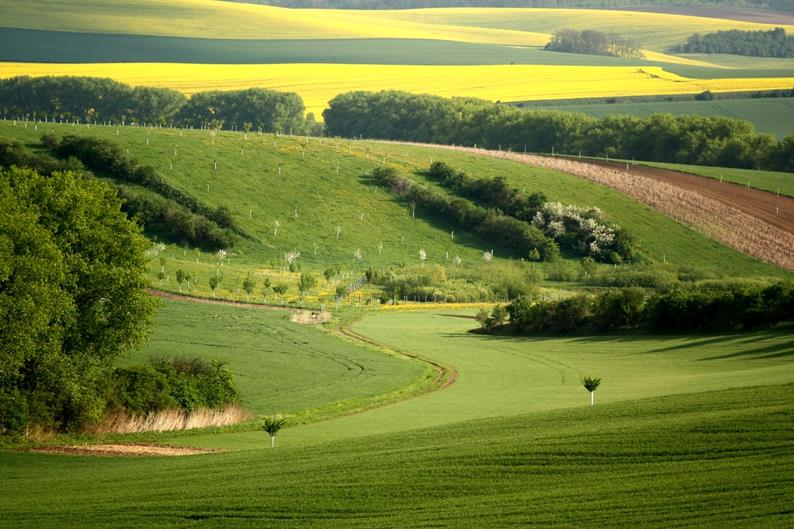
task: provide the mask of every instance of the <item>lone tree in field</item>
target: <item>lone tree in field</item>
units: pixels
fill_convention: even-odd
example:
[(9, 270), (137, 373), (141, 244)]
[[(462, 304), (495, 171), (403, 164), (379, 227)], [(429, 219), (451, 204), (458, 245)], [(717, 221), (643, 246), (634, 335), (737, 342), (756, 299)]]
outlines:
[(265, 417), (263, 425), (263, 430), (270, 436), (271, 440), (271, 448), (275, 448), (275, 443), (276, 435), (281, 428), (285, 425), (286, 421), (283, 417), (277, 416), (273, 416)]
[(590, 394), (590, 400), (591, 406), (594, 405), (594, 393), (599, 386), (601, 382), (601, 378), (585, 377), (581, 379), (581, 383)]

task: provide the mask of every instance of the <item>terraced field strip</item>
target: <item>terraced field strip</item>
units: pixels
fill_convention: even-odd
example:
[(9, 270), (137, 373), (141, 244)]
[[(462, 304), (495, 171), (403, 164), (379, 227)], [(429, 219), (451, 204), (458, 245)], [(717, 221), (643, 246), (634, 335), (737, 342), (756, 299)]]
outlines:
[[(642, 175), (637, 171), (609, 167), (563, 158), (556, 158), (500, 151), (491, 151), (465, 147), (441, 146), (443, 148), (520, 162), (560, 170), (615, 189), (735, 249), (789, 270), (794, 270), (794, 233), (788, 221), (783, 229), (733, 206), (745, 203), (740, 199), (730, 198), (737, 190), (725, 184), (708, 192), (715, 198), (710, 198), (695, 191), (672, 184), (669, 180), (658, 179)], [(764, 200), (750, 201), (751, 206), (744, 205), (749, 212), (763, 209)], [(784, 207), (790, 209), (793, 201), (785, 197), (776, 197)], [(681, 178), (691, 177), (682, 173)]]
[(512, 101), (678, 94), (695, 94), (703, 91), (728, 92), (790, 88), (794, 85), (794, 73), (789, 77), (756, 78), (691, 79), (677, 75), (655, 66), (637, 67), (531, 65), (391, 65), (351, 64), (271, 64), (255, 65), (156, 63), (103, 63), (83, 64), (17, 63), (1, 62), (0, 77), (64, 75), (98, 77), (107, 77), (135, 86), (143, 85), (172, 88), (187, 94), (209, 90), (229, 90), (256, 87), (299, 93), (309, 110), (319, 118), (331, 99), (341, 93), (357, 90), (402, 90), (414, 93), (426, 93), (447, 97), (474, 97), (488, 100)]

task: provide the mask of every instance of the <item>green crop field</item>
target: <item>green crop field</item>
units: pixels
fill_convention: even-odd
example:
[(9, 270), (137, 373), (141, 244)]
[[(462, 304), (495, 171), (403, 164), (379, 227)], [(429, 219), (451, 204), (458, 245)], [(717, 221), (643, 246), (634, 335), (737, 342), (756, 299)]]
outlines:
[(126, 359), (127, 364), (144, 363), (149, 357), (170, 356), (197, 357), (222, 360), (232, 367), (242, 395), (245, 408), (256, 414), (303, 414), (302, 420), (338, 413), (371, 404), (376, 396), (381, 400), (403, 396), (428, 384), (435, 375), (424, 363), (402, 357), (391, 356), (338, 338), (311, 326), (290, 323), (288, 312), (249, 309), (189, 302), (165, 301), (159, 311), (149, 344)]
[[(93, 135), (115, 141), (141, 163), (150, 164), (173, 183), (212, 206), (228, 205), (236, 222), (255, 237), (251, 240), (243, 240), (232, 251), (231, 264), (275, 269), (283, 266), (285, 253), (295, 250), (301, 251), (299, 262), (317, 271), (333, 264), (360, 274), (365, 268), (418, 263), (418, 251), (425, 248), (428, 263), (449, 266), (456, 255), (465, 267), (482, 261), (482, 251), (494, 249), (499, 257), (513, 256), (510, 249), (500, 248), (462, 232), (450, 238), (454, 226), (421, 212), (412, 219), (409, 205), (397, 202), (382, 189), (366, 182), (363, 175), (384, 162), (420, 180), (418, 172), (428, 167), (432, 160), (442, 160), (477, 177), (505, 176), (516, 188), (544, 192), (549, 199), (584, 206), (596, 206), (635, 237), (642, 251), (653, 261), (724, 270), (738, 276), (786, 274), (781, 270), (736, 252), (612, 190), (564, 173), (528, 166), (519, 163), (436, 149), (374, 142), (280, 136), (221, 132), (213, 139), (207, 131), (93, 126), (89, 128), (55, 124), (27, 125), (0, 121), (0, 135), (35, 143), (44, 131)], [(169, 268), (196, 262), (206, 274), (216, 271), (218, 260), (213, 256), (172, 247), (168, 252)], [(361, 259), (353, 259), (357, 249), (361, 251)]]
[(641, 162), (645, 165), (660, 167), (681, 171), (697, 175), (731, 182), (787, 196), (794, 197), (794, 174), (781, 172), (728, 168), (697, 166), (682, 164), (673, 164), (653, 162)]
[[(176, 458), (107, 458), (0, 452), (0, 494), (4, 528), (54, 524), (63, 527), (178, 526), (359, 527), (472, 527), (486, 523), (501, 527), (532, 523), (572, 528), (586, 523), (622, 527), (726, 527), (785, 527), (791, 524), (790, 499), (794, 486), (792, 334), (769, 332), (727, 336), (558, 338), (490, 338), (467, 333), (475, 321), (447, 313), (368, 316), (354, 329), (378, 340), (455, 366), (458, 381), (447, 389), (356, 415), (284, 429), (277, 449), (271, 450), (262, 431), (175, 435), (171, 440), (185, 445), (222, 447), (232, 452)], [(586, 373), (604, 378), (592, 409), (577, 379)], [(211, 338), (220, 346), (229, 340), (227, 332)], [(272, 334), (262, 335), (263, 346), (271, 345)]]
[[(788, 135), (794, 134), (794, 98), (762, 98), (758, 99), (722, 99), (709, 101), (634, 102), (582, 104), (567, 104), (537, 107), (542, 109), (585, 113), (597, 117), (622, 114), (640, 116), (645, 116), (656, 113), (667, 113), (677, 115), (691, 115), (714, 116), (743, 119), (752, 123), (757, 131), (775, 134), (779, 140)], [(528, 107), (532, 108), (531, 102)]]

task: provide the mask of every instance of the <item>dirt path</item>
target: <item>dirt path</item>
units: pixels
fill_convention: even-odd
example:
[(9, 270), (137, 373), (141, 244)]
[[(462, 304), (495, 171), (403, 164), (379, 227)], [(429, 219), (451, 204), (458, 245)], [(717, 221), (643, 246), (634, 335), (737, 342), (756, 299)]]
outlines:
[[(739, 251), (789, 270), (794, 270), (794, 231), (786, 220), (790, 212), (777, 221), (790, 228), (785, 229), (766, 221), (765, 217), (755, 216), (751, 212), (761, 213), (764, 208), (770, 208), (772, 204), (784, 204), (780, 211), (793, 208), (794, 199), (779, 197), (763, 191), (754, 190), (673, 171), (666, 171), (666, 175), (651, 169), (656, 175), (640, 173), (634, 166), (627, 171), (625, 165), (606, 166), (579, 160), (463, 147), (400, 142), (404, 144), (438, 148), (509, 160), (562, 171), (617, 190), (710, 237)], [(707, 180), (696, 185), (692, 179)], [(755, 197), (757, 193), (761, 193), (757, 199), (744, 197)]]
[[(728, 182), (721, 182), (711, 178), (660, 168), (638, 165), (632, 165), (628, 171), (632, 174), (636, 174), (692, 191), (706, 197), (714, 199), (748, 214), (789, 233), (794, 233), (794, 198), (783, 196), (779, 196), (773, 193)], [(599, 161), (588, 161), (593, 164), (619, 171), (625, 171), (625, 164)]]
[(44, 447), (32, 449), (29, 451), (65, 455), (82, 455), (105, 456), (111, 457), (118, 456), (179, 456), (203, 454), (215, 452), (216, 450), (203, 449), (199, 448), (144, 444), (99, 444), (95, 445), (79, 445), (52, 447)]

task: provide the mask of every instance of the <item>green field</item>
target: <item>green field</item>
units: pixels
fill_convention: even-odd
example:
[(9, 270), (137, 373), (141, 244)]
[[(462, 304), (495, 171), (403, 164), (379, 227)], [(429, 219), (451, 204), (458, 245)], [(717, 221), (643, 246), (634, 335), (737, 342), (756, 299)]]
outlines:
[[(300, 263), (316, 271), (333, 264), (360, 275), (368, 266), (379, 267), (418, 263), (418, 250), (427, 250), (427, 264), (450, 265), (454, 256), (461, 256), (463, 267), (482, 262), (482, 251), (494, 249), (498, 257), (514, 256), (510, 251), (459, 231), (450, 239), (451, 225), (421, 212), (412, 219), (409, 205), (397, 202), (382, 189), (366, 182), (363, 175), (383, 162), (409, 174), (425, 169), (434, 160), (442, 160), (477, 177), (505, 176), (511, 184), (528, 192), (543, 191), (549, 199), (579, 205), (596, 206), (635, 237), (641, 250), (651, 259), (680, 265), (718, 269), (740, 276), (785, 274), (779, 269), (736, 252), (640, 204), (619, 193), (568, 174), (512, 162), (424, 147), (413, 147), (374, 142), (279, 136), (222, 132), (213, 140), (207, 131), (90, 126), (75, 127), (55, 124), (27, 125), (0, 121), (0, 135), (35, 143), (45, 130), (53, 129), (58, 134), (88, 134), (113, 140), (140, 162), (152, 165), (172, 182), (212, 206), (227, 204), (238, 224), (254, 236), (254, 240), (242, 241), (232, 250), (232, 264), (274, 269), (285, 266), (284, 254), (296, 249), (301, 252)], [(195, 252), (172, 247), (168, 252), (169, 267), (195, 262)], [(219, 262), (216, 257), (202, 254), (198, 256), (205, 273), (214, 272)], [(358, 248), (363, 253), (360, 260), (352, 258)], [(281, 223), (274, 237), (275, 221)], [(340, 227), (340, 238), (336, 240), (336, 227)], [(377, 248), (380, 242), (384, 245), (380, 255)]]
[[(474, 321), (450, 313), (379, 315), (366, 318), (354, 329), (376, 339), (456, 366), (458, 381), (448, 389), (352, 416), (288, 428), (279, 435), (279, 447), (271, 451), (262, 432), (179, 435), (171, 439), (181, 444), (230, 448), (233, 452), (180, 458), (103, 458), (0, 452), (0, 526), (119, 527), (210, 527), (477, 527), (486, 524), (502, 527), (532, 524), (577, 527), (588, 524), (618, 527), (788, 527), (794, 519), (789, 507), (794, 485), (794, 399), (792, 395), (794, 342), (789, 332), (766, 332), (728, 336), (559, 338), (490, 338), (467, 333)], [(593, 409), (577, 379), (586, 373), (604, 378)], [(228, 333), (211, 339), (224, 344)]]
[(180, 356), (222, 360), (232, 367), (243, 399), (244, 407), (255, 414), (302, 414), (300, 421), (335, 414), (422, 390), (432, 382), (435, 372), (423, 363), (403, 357), (391, 356), (341, 339), (312, 326), (290, 323), (288, 312), (242, 309), (233, 307), (187, 302), (166, 301), (160, 308), (149, 344), (125, 360), (129, 364), (143, 363), (151, 356)]
[(711, 178), (718, 179), (767, 191), (787, 196), (794, 197), (794, 174), (782, 172), (754, 170), (698, 166), (682, 164), (672, 164), (653, 162), (641, 162), (645, 165), (666, 168)]
[[(639, 116), (646, 116), (657, 113), (667, 113), (677, 115), (694, 115), (736, 118), (751, 122), (757, 131), (775, 134), (779, 140), (788, 135), (794, 134), (794, 98), (764, 98), (748, 99), (722, 99), (709, 101), (636, 102), (566, 104), (536, 107), (545, 110), (557, 110), (569, 112), (579, 112), (598, 117), (621, 114)], [(526, 107), (533, 108), (532, 103), (528, 103)]]

